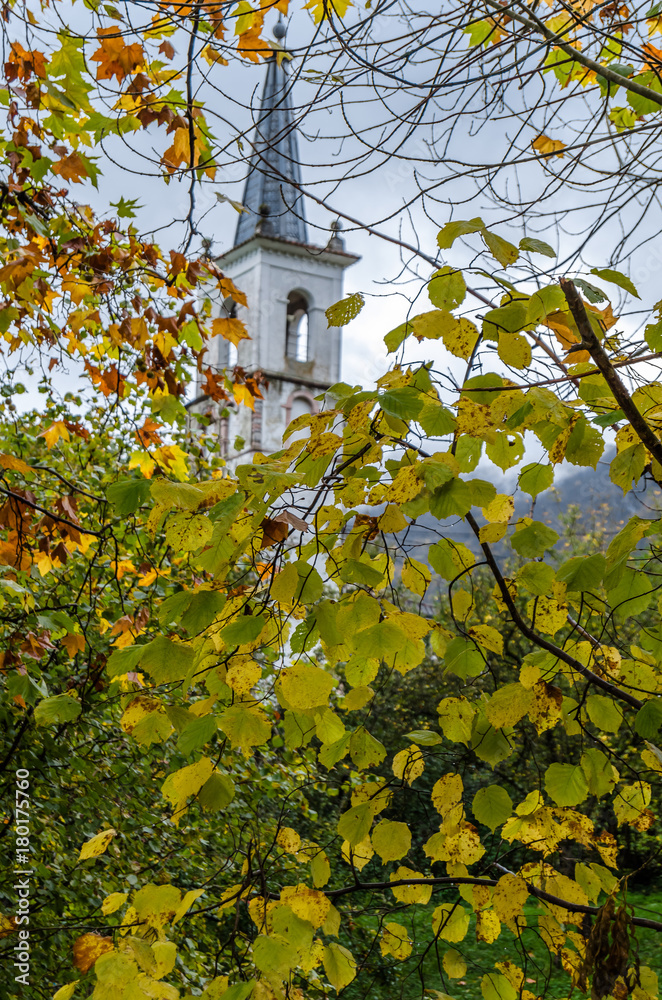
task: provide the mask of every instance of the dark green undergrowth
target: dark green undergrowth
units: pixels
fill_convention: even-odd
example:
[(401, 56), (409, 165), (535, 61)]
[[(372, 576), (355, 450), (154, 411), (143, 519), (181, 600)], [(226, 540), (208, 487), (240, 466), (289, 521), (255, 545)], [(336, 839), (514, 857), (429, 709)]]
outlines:
[[(561, 1000), (572, 992), (571, 979), (557, 956), (551, 955), (536, 929), (536, 918), (543, 910), (535, 903), (525, 906), (528, 925), (519, 939), (504, 927), (499, 937), (492, 945), (476, 939), (474, 915), (464, 940), (456, 944), (434, 940), (431, 933), (432, 913), (441, 900), (437, 898), (427, 906), (404, 907), (397, 913), (390, 911), (384, 921), (398, 923), (407, 928), (413, 947), (411, 956), (404, 963), (382, 955), (378, 944), (381, 936), (379, 915), (374, 911), (355, 912), (353, 918), (343, 929), (343, 943), (363, 958), (361, 974), (342, 994), (349, 1000), (364, 998), (371, 1000), (408, 1000), (426, 995), (434, 997), (434, 991), (448, 994), (456, 1000), (486, 1000), (481, 985), (484, 975), (494, 972), (494, 962), (514, 962), (524, 973), (523, 989), (546, 1000)], [(640, 965), (649, 967), (657, 974), (662, 974), (662, 932), (637, 927), (632, 951), (638, 951)], [(628, 892), (627, 901), (633, 908), (636, 916), (662, 921), (662, 889), (657, 885), (646, 891), (640, 890)], [(466, 972), (461, 978), (451, 979), (443, 969), (443, 954), (453, 947), (463, 956), (467, 966)], [(499, 994), (495, 992), (492, 1000), (499, 1000)], [(575, 990), (575, 998), (582, 995)]]

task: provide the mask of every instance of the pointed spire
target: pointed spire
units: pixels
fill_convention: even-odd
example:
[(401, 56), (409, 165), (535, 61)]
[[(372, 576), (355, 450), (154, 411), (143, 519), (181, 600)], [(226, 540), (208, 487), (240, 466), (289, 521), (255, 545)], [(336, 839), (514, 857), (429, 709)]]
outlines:
[[(240, 215), (235, 236), (235, 247), (257, 234), (307, 244), (308, 238), (301, 195), (296, 185), (300, 185), (300, 172), (297, 137), (290, 100), (285, 59), (279, 67), (275, 52), (269, 60), (259, 116), (254, 139), (254, 151), (251, 157), (242, 203), (247, 210)], [(284, 36), (284, 27), (280, 21), (273, 32), (279, 40)]]

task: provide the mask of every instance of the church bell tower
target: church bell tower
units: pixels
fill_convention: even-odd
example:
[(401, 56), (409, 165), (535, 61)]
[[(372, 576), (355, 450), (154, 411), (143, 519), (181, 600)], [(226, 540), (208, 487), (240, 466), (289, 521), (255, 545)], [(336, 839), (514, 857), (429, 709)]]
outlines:
[[(238, 364), (249, 372), (261, 372), (268, 383), (253, 411), (243, 405), (229, 405), (229, 416), (216, 416), (221, 450), (229, 464), (250, 462), (256, 451), (266, 454), (282, 449), (282, 436), (289, 422), (303, 413), (315, 413), (318, 407), (315, 397), (340, 379), (342, 329), (328, 328), (325, 310), (343, 297), (343, 271), (360, 258), (345, 251), (338, 224), (332, 226), (326, 247), (310, 243), (300, 187), (300, 164), (286, 59), (279, 63), (275, 53), (269, 60), (243, 198), (233, 246), (218, 259), (221, 269), (247, 297), (248, 309), (229, 300), (216, 304), (216, 315), (237, 317), (245, 323), (250, 339), (241, 341), (236, 349), (219, 337), (211, 342), (207, 357), (211, 365), (223, 368)], [(195, 400), (195, 410), (214, 413), (203, 396)], [(280, 21), (273, 32), (281, 40), (286, 30)]]

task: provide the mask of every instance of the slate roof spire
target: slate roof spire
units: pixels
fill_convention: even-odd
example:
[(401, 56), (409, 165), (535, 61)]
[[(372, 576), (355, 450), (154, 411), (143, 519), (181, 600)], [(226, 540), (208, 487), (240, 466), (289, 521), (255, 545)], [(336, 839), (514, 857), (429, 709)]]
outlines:
[[(294, 123), (285, 60), (279, 65), (275, 52), (268, 62), (266, 77), (253, 145), (254, 151), (251, 157), (242, 202), (247, 210), (240, 215), (235, 236), (235, 247), (256, 235), (261, 235), (306, 244), (308, 240), (302, 197), (296, 185), (300, 184), (300, 170), (296, 129)], [(277, 39), (284, 38), (285, 27), (280, 20), (273, 31)]]

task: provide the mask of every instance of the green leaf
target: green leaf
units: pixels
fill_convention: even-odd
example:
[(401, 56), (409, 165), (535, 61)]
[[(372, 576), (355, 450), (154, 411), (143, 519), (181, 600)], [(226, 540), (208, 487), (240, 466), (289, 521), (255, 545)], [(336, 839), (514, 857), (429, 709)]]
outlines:
[(489, 785), (479, 789), (474, 797), (472, 805), (472, 811), (477, 821), (488, 827), (493, 832), (512, 815), (513, 803), (509, 794), (506, 789), (498, 785)]
[(325, 313), (328, 324), (328, 328), (337, 327), (343, 327), (358, 315), (362, 309), (365, 303), (364, 297), (359, 291), (348, 296), (326, 309)]
[(574, 278), (574, 284), (581, 289), (588, 301), (592, 303), (596, 303), (606, 301), (607, 297), (601, 289), (585, 280), (580, 278)]
[(587, 698), (586, 705), (588, 715), (592, 723), (603, 732), (618, 733), (623, 720), (623, 713), (620, 707), (611, 699), (602, 695), (593, 694)]
[(233, 799), (235, 794), (235, 787), (232, 779), (228, 776), (215, 771), (205, 783), (200, 790), (198, 797), (198, 801), (203, 808), (210, 811), (218, 811), (227, 807)]
[(212, 715), (207, 715), (196, 719), (187, 725), (181, 733), (177, 741), (177, 747), (184, 756), (189, 756), (193, 751), (198, 749), (207, 743), (216, 734), (218, 727), (216, 717)]
[(640, 298), (639, 294), (631, 279), (619, 271), (607, 268), (607, 269), (592, 268), (590, 273), (611, 283), (615, 284), (635, 297)]
[(373, 807), (371, 803), (365, 802), (351, 808), (342, 814), (338, 822), (338, 832), (353, 848), (366, 838), (371, 827), (373, 815)]
[(109, 677), (113, 678), (134, 671), (140, 662), (145, 649), (145, 645), (136, 645), (125, 648), (114, 650), (108, 660), (106, 667)]
[(172, 595), (161, 603), (158, 612), (158, 617), (160, 624), (165, 626), (174, 624), (179, 626), (191, 635), (197, 635), (209, 626), (225, 605), (226, 597), (217, 591), (207, 590), (181, 591)]
[(488, 249), (494, 258), (504, 267), (517, 261), (519, 257), (519, 250), (512, 244), (498, 235), (487, 230), (483, 230), (481, 235)]
[(525, 558), (535, 558), (543, 555), (547, 550), (552, 548), (559, 539), (558, 533), (541, 522), (534, 521), (517, 529), (510, 539), (512, 548)]
[(447, 249), (451, 248), (456, 239), (462, 236), (482, 231), (484, 228), (484, 224), (481, 218), (475, 218), (468, 221), (453, 221), (445, 224), (438, 234), (437, 242), (440, 249)]
[(542, 465), (539, 463), (530, 463), (522, 468), (520, 472), (518, 482), (519, 488), (533, 497), (538, 496), (552, 485), (554, 480), (554, 473), (553, 466), (549, 465)]
[(381, 763), (386, 756), (386, 750), (381, 742), (377, 741), (364, 727), (360, 727), (351, 734), (349, 747), (351, 759), (358, 769), (363, 770)]
[(140, 659), (140, 668), (148, 671), (156, 684), (167, 683), (184, 679), (191, 668), (195, 659), (195, 652), (192, 647), (174, 641), (164, 636), (160, 636), (151, 642), (141, 647), (142, 655)]
[(145, 479), (125, 479), (109, 485), (106, 490), (107, 499), (113, 506), (117, 515), (123, 517), (131, 514), (144, 503), (146, 502), (150, 495), (150, 481)]
[(654, 590), (655, 584), (650, 581), (646, 574), (638, 572), (628, 567), (623, 567), (619, 576), (616, 585), (607, 589), (607, 599), (612, 610), (612, 615), (618, 620), (636, 617), (646, 611), (654, 596)]
[(34, 710), (34, 720), (37, 725), (54, 725), (72, 721), (80, 715), (82, 708), (80, 702), (68, 695), (61, 694), (46, 698), (38, 702)]
[(356, 975), (356, 963), (351, 953), (344, 947), (333, 942), (324, 947), (323, 956), (324, 969), (327, 977), (332, 986), (339, 992), (352, 982)]
[(430, 500), (430, 513), (439, 520), (443, 520), (453, 516), (464, 516), (471, 508), (473, 501), (471, 487), (467, 482), (459, 479), (452, 479), (435, 490)]
[(556, 572), (556, 576), (558, 580), (565, 583), (569, 592), (577, 592), (595, 590), (599, 587), (604, 575), (606, 562), (602, 554), (598, 553), (589, 557), (573, 557), (562, 564)]
[(447, 409), (441, 405), (431, 402), (426, 402), (422, 410), (419, 414), (417, 418), (420, 425), (425, 434), (430, 437), (442, 437), (454, 431), (456, 424), (455, 416)]
[(382, 392), (378, 397), (379, 404), (384, 411), (392, 416), (403, 419), (416, 419), (422, 410), (424, 403), (421, 393), (410, 387), (403, 387)]
[(540, 596), (550, 593), (556, 577), (556, 575), (552, 567), (544, 562), (528, 562), (518, 570), (516, 579), (518, 584), (526, 589), (533, 595)]
[(533, 238), (522, 238), (519, 243), (519, 250), (524, 251), (542, 254), (548, 257), (553, 258), (557, 256), (556, 253), (550, 245), (543, 241)]
[(464, 679), (478, 676), (485, 668), (485, 661), (483, 655), (472, 640), (459, 636), (448, 642), (444, 656), (444, 662), (447, 670)]
[(374, 849), (384, 863), (402, 859), (411, 849), (412, 838), (410, 830), (406, 823), (386, 820), (381, 820), (375, 827), (371, 834), (371, 840)]
[(653, 698), (646, 701), (635, 717), (634, 728), (638, 735), (647, 740), (655, 740), (662, 725), (662, 698)]
[(264, 745), (271, 736), (271, 724), (261, 710), (253, 708), (245, 703), (239, 703), (225, 710), (218, 719), (218, 726), (230, 738), (233, 749), (240, 748), (245, 752), (250, 751), (252, 747)]
[(618, 774), (606, 755), (596, 748), (592, 748), (581, 754), (580, 763), (588, 784), (589, 793), (598, 797), (602, 797), (610, 792), (616, 783)]
[(220, 635), (225, 643), (227, 648), (244, 645), (254, 642), (263, 630), (265, 623), (264, 617), (260, 615), (242, 615), (221, 630)]
[(431, 302), (437, 309), (451, 310), (461, 304), (466, 296), (466, 286), (462, 272), (447, 266), (435, 271), (428, 285), (428, 294)]
[(581, 766), (568, 764), (554, 763), (547, 768), (545, 775), (545, 789), (556, 805), (573, 807), (584, 801), (588, 794), (588, 784)]
[(389, 332), (384, 337), (384, 342), (389, 353), (394, 353), (413, 331), (413, 326), (411, 322), (406, 322), (401, 324)]
[(405, 734), (403, 738), (408, 741), (424, 746), (432, 746), (437, 745), (443, 742), (443, 739), (441, 735), (430, 730), (416, 730), (409, 733)]
[(524, 443), (520, 434), (510, 434), (503, 432), (497, 432), (493, 441), (486, 442), (486, 456), (504, 472), (518, 463), (524, 454)]
[(637, 483), (643, 474), (646, 463), (646, 453), (644, 445), (639, 442), (623, 450), (615, 456), (610, 465), (610, 479), (627, 494), (632, 488), (633, 484)]

